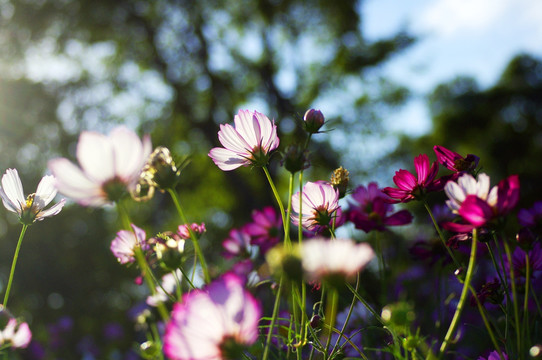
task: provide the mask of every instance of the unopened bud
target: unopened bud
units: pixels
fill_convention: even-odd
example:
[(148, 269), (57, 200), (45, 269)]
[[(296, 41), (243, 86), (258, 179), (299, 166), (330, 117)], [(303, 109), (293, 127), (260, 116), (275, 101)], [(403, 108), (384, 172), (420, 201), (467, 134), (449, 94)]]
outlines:
[(324, 125), (325, 121), (324, 116), (320, 110), (308, 109), (304, 116), (304, 125), (307, 132), (311, 134), (318, 133), (319, 129)]
[(308, 168), (310, 165), (308, 157), (308, 150), (302, 150), (299, 146), (293, 145), (289, 145), (286, 150), (281, 161), (281, 165), (283, 165), (289, 172), (293, 174), (297, 172)]

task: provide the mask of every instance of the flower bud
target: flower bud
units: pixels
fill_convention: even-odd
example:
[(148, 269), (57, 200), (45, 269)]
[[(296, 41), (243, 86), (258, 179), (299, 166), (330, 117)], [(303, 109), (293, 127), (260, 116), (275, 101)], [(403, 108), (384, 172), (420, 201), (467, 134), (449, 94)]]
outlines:
[(309, 168), (310, 164), (308, 157), (308, 150), (302, 150), (299, 146), (295, 145), (289, 145), (286, 150), (281, 161), (281, 165), (287, 170), (293, 174), (297, 172)]
[(160, 146), (153, 151), (149, 157), (146, 164), (143, 169), (140, 177), (148, 180), (148, 183), (162, 191), (169, 189), (173, 189), (176, 185), (179, 179), (181, 169), (178, 168), (169, 150), (165, 147)]
[(304, 116), (304, 125), (305, 129), (308, 133), (313, 134), (318, 133), (319, 129), (324, 125), (325, 121), (324, 116), (320, 110), (308, 109)]

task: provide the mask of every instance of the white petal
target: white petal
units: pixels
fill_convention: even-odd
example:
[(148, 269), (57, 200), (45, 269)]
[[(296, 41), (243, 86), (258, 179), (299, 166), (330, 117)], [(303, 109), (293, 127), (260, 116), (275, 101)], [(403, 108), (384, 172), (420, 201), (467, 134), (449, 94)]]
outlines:
[(214, 148), (210, 150), (209, 155), (217, 166), (224, 171), (228, 171), (233, 170), (239, 167), (245, 165), (249, 165), (250, 161), (240, 156), (236, 153), (230, 150), (222, 148)]
[(250, 144), (239, 134), (237, 130), (230, 125), (226, 124), (220, 126), (220, 130), (218, 133), (218, 138), (223, 147), (229, 150), (242, 154), (249, 156), (250, 152), (254, 147), (254, 144)]
[(58, 214), (62, 209), (64, 205), (66, 200), (62, 198), (62, 200), (53, 206), (48, 209), (39, 212), (36, 216), (36, 220), (40, 221), (47, 217), (50, 217)]
[(113, 129), (109, 136), (109, 140), (114, 152), (114, 169), (115, 174), (128, 183), (133, 182), (140, 172), (148, 158), (152, 147), (149, 137), (146, 137), (143, 143), (136, 133), (125, 127), (121, 126)]
[(101, 188), (101, 183), (91, 180), (80, 169), (68, 160), (64, 158), (49, 160), (48, 167), (55, 177), (56, 181), (56, 186), (59, 192), (77, 201), (83, 205), (99, 206), (108, 202)]
[(20, 214), (21, 212), (20, 206), (17, 204), (13, 204), (6, 194), (5, 194), (4, 190), (0, 187), (0, 195), (2, 199), (2, 201), (6, 209), (10, 211), (15, 213)]
[(56, 183), (54, 176), (50, 175), (45, 175), (42, 179), (38, 185), (35, 195), (34, 204), (39, 204), (39, 209), (43, 208), (49, 204), (57, 194), (57, 190), (55, 185)]
[(109, 179), (111, 179), (115, 176), (114, 157), (112, 145), (107, 137), (100, 133), (88, 131), (81, 132), (81, 134), (78, 141), (76, 155), (79, 163), (82, 169), (89, 178), (99, 182), (104, 182)]
[(234, 118), (235, 128), (238, 133), (243, 137), (252, 148), (255, 146), (260, 145), (261, 133), (261, 129), (259, 124), (257, 118), (254, 117), (254, 113), (250, 111), (246, 110), (239, 110), (238, 114)]
[(20, 211), (26, 202), (26, 200), (24, 196), (22, 184), (20, 178), (16, 169), (7, 169), (5, 173), (2, 178), (2, 186), (4, 193), (11, 204), (13, 208), (18, 209), (17, 213)]
[(490, 180), (489, 176), (484, 173), (478, 175), (478, 189), (477, 193), (475, 193), (478, 197), (486, 201), (489, 191), (490, 184)]

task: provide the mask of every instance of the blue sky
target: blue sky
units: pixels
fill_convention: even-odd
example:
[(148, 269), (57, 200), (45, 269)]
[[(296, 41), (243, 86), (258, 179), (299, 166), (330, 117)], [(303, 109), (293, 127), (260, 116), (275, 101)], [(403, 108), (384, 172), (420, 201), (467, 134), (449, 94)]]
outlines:
[(475, 77), (483, 88), (495, 83), (511, 58), (522, 51), (542, 57), (542, 0), (365, 0), (362, 9), (365, 21), (363, 30), (368, 39), (377, 39), (394, 33), (403, 28), (419, 37), (418, 43), (401, 55), (387, 63), (382, 69), (384, 74), (392, 79), (409, 87), (416, 96), (404, 108), (389, 119), (390, 129), (418, 136), (429, 130), (430, 125), (429, 116), (423, 97), (440, 83), (452, 80), (458, 75), (467, 75)]

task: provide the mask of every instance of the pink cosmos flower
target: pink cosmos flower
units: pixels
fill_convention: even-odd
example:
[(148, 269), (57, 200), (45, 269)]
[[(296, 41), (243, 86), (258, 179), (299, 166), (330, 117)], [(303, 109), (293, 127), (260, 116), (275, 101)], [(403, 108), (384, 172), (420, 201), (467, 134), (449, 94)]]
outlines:
[(282, 220), (280, 215), (273, 207), (269, 206), (264, 208), (260, 211), (256, 210), (252, 211), (252, 216), (253, 222), (245, 225), (243, 231), (251, 237), (251, 244), (259, 247), (261, 252), (264, 253), (280, 241), (282, 228)]
[(459, 214), (469, 224), (461, 224), (447, 223), (446, 228), (453, 231), (464, 232), (468, 232), (474, 228), (483, 226), (493, 219), (507, 214), (515, 207), (519, 199), (519, 179), (517, 175), (513, 175), (502, 181), (490, 190), (489, 188), (490, 178), (485, 174), (480, 174), (477, 180), (469, 174), (465, 174), (458, 178), (457, 183), (451, 181), (446, 184), (445, 191), (449, 199), (446, 203), (454, 213)]
[(434, 180), (438, 172), (438, 162), (435, 161), (431, 166), (427, 154), (421, 154), (414, 159), (414, 163), (416, 171), (416, 176), (406, 170), (401, 169), (395, 173), (393, 180), (397, 187), (398, 188), (387, 187), (381, 190), (391, 198), (390, 203), (397, 203), (401, 202), (405, 203), (413, 200), (422, 198), (427, 192), (443, 190), (442, 189), (444, 183), (442, 179)]
[[(193, 224), (190, 224), (190, 228), (195, 235), (199, 238), (205, 231), (206, 233), (206, 228), (204, 223), (199, 224), (195, 223), (191, 223)], [(188, 227), (189, 226), (185, 224), (183, 225), (179, 225), (177, 234), (183, 239), (187, 240), (190, 239), (190, 232)]]
[(361, 243), (357, 244), (350, 239), (337, 239), (331, 240), (323, 238), (316, 238), (305, 242), (301, 245), (301, 256), (302, 266), (307, 276), (309, 281), (320, 281), (325, 278), (338, 276), (346, 278), (349, 278), (355, 275), (360, 271), (371, 261), (374, 256), (374, 250), (366, 243)]
[(232, 273), (227, 273), (217, 280), (208, 285), (204, 290), (195, 290), (184, 295), (182, 302), (175, 304), (172, 313), (171, 318), (166, 327), (164, 339), (164, 352), (169, 359), (176, 360), (207, 360), (240, 359), (243, 348), (254, 343), (258, 337), (258, 324), (261, 314), (261, 305), (244, 287), (243, 279)]
[[(302, 197), (301, 216), (301, 226), (308, 230), (321, 230), (329, 227), (339, 207), (339, 192), (330, 184), (326, 182), (307, 182), (303, 188)], [(300, 203), (300, 193), (298, 192), (292, 196), (292, 211), (291, 218), (295, 226), (299, 225)]]
[(96, 132), (85, 131), (80, 134), (76, 152), (77, 157), (80, 167), (75, 165), (65, 158), (59, 158), (49, 161), (49, 168), (56, 178), (59, 192), (75, 200), (83, 206), (100, 206), (118, 200), (128, 191), (133, 190), (139, 179), (139, 175), (149, 156), (152, 149), (150, 137), (146, 136), (141, 140), (134, 132), (123, 126), (119, 126), (112, 130), (108, 136)]
[(18, 323), (16, 319), (10, 318), (7, 323), (5, 327), (0, 333), (0, 345), (10, 344), (12, 348), (26, 348), (32, 339), (32, 335), (28, 325), (26, 322)]
[(256, 111), (252, 112), (247, 110), (239, 110), (238, 114), (234, 116), (234, 127), (228, 124), (220, 125), (220, 130), (218, 133), (219, 140), (223, 147), (218, 147), (211, 149), (208, 155), (221, 170), (226, 171), (233, 170), (241, 166), (246, 166), (250, 165), (263, 166), (267, 164), (270, 152), (278, 147), (279, 141), (276, 124), (266, 116)]
[(237, 229), (233, 229), (229, 232), (229, 236), (221, 243), (225, 251), (223, 255), (227, 258), (231, 258), (237, 256), (250, 257), (251, 253), (251, 239), (249, 235), (245, 231)]
[(47, 217), (53, 216), (59, 213), (65, 204), (65, 198), (48, 209), (44, 208), (53, 200), (57, 193), (55, 186), (55, 177), (48, 175), (43, 177), (37, 187), (36, 193), (28, 195), (28, 197), (24, 197), (23, 187), (20, 178), (16, 169), (7, 169), (5, 174), (2, 177), (2, 186), (0, 189), (0, 193), (3, 203), (7, 210), (16, 213), (23, 224), (29, 225), (36, 221), (40, 221)]
[(115, 257), (118, 259), (119, 263), (123, 264), (135, 261), (135, 250), (137, 246), (142, 247), (144, 250), (147, 246), (146, 239), (146, 235), (145, 231), (132, 224), (133, 231), (125, 230), (120, 230), (115, 238), (112, 242), (110, 248)]
[(406, 210), (402, 210), (396, 213), (390, 214), (393, 210), (393, 205), (388, 202), (389, 197), (379, 188), (376, 182), (370, 182), (367, 187), (359, 186), (355, 189), (352, 195), (354, 202), (350, 202), (350, 207), (348, 213), (348, 219), (354, 223), (356, 228), (368, 232), (372, 230), (385, 231), (387, 226), (395, 226), (409, 224), (412, 220), (412, 215)]
[(478, 166), (479, 158), (478, 156), (472, 154), (468, 154), (465, 158), (455, 152), (445, 148), (443, 146), (435, 145), (434, 147), (434, 151), (437, 157), (437, 161), (448, 169), (453, 171), (457, 173), (462, 172), (471, 172)]

